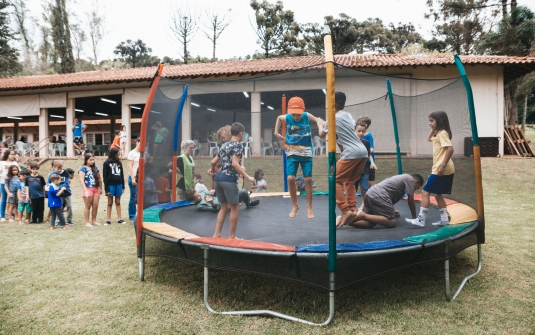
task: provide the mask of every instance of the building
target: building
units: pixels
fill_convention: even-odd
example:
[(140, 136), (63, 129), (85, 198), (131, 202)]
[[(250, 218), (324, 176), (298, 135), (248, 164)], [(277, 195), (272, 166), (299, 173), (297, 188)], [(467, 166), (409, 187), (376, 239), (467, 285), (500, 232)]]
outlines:
[[(141, 68), (0, 79), (0, 128), (2, 141), (23, 137), (29, 142), (42, 142), (39, 152), (41, 157), (49, 155), (47, 138), (64, 136), (66, 143), (72, 143), (73, 137), (71, 127), (74, 117), (80, 117), (89, 126), (84, 133), (84, 142), (105, 146), (111, 143), (114, 131), (124, 124), (129, 138), (135, 138), (139, 132), (142, 111), (156, 67)], [(325, 102), (321, 95), (325, 85), (324, 58), (320, 56), (295, 57), (165, 66), (162, 77), (178, 80), (171, 94), (180, 95), (184, 84), (190, 84), (189, 96), (183, 112), (180, 132), (182, 139), (196, 139), (203, 143), (208, 142), (214, 130), (235, 120), (243, 123), (251, 136), (256, 140), (252, 142), (252, 153), (259, 156), (262, 152), (262, 140), (270, 143), (275, 117), (280, 111), (280, 93), (305, 95), (316, 115), (324, 117)], [(355, 69), (386, 76), (427, 79), (442, 79), (459, 77), (452, 56), (389, 55), (335, 55), (335, 62), (341, 66), (336, 69), (337, 89), (346, 91), (349, 105), (365, 101), (369, 77)], [(503, 137), (504, 84), (535, 69), (535, 57), (479, 56), (461, 56), (473, 89), (480, 137)], [(399, 88), (415, 94), (433, 89), (424, 86)], [(253, 77), (303, 69), (296, 73), (285, 73), (275, 76)], [(66, 145), (66, 156), (74, 156), (72, 145)], [(215, 104), (223, 113), (213, 112)], [(499, 150), (503, 155), (503, 138)], [(207, 146), (203, 154), (208, 154)]]

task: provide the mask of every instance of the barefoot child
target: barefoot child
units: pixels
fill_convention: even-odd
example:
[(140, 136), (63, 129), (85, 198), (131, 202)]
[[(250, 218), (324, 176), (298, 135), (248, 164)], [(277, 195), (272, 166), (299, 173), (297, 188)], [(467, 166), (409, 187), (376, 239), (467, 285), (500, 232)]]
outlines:
[[(371, 155), (373, 159), (374, 163), (376, 163), (375, 159), (374, 146), (374, 139), (372, 135), (369, 131), (369, 128), (371, 124), (371, 118), (367, 116), (361, 116), (363, 117), (359, 117), (356, 121), (357, 123), (361, 122), (365, 124), (366, 126), (366, 131), (364, 135), (363, 140), (367, 140), (369, 142)], [(373, 186), (375, 179), (375, 169), (370, 169), (368, 175), (368, 188)]]
[(236, 230), (240, 206), (237, 179), (240, 174), (252, 183), (255, 179), (248, 175), (242, 168), (241, 163), (243, 152), (243, 147), (241, 143), (245, 129), (241, 123), (236, 122), (231, 125), (231, 140), (223, 144), (217, 155), (211, 162), (211, 168), (207, 172), (211, 175), (215, 175), (215, 166), (220, 162), (221, 167), (215, 178), (215, 190), (221, 204), (221, 208), (217, 217), (214, 237), (221, 237), (221, 231), (226, 217), (229, 210), (231, 211), (229, 219), (229, 233), (228, 238), (232, 239), (236, 238)]
[(443, 194), (451, 194), (452, 185), (454, 176), (454, 165), (451, 159), (454, 150), (451, 143), (452, 134), (447, 115), (444, 111), (435, 111), (429, 115), (429, 124), (431, 128), (427, 140), (433, 143), (433, 163), (432, 172), (422, 190), (422, 199), (420, 212), (417, 218), (412, 220), (405, 219), (410, 223), (424, 228), (426, 218), (430, 204), (430, 193), (435, 194), (435, 198), (441, 214), (441, 220), (432, 224), (436, 226), (445, 226), (449, 224), (447, 209)]
[[(340, 225), (346, 224), (350, 216), (356, 217), (356, 207), (357, 203), (355, 186), (355, 182), (360, 178), (368, 156), (366, 148), (355, 132), (356, 126), (354, 119), (349, 113), (343, 110), (345, 106), (346, 98), (345, 94), (341, 92), (335, 92), (335, 105), (337, 112), (335, 116), (336, 120), (336, 133), (337, 143), (344, 148), (336, 165), (336, 204), (342, 213)], [(324, 127), (319, 129), (319, 136), (323, 138), (327, 135), (328, 128), (327, 123)]]
[[(99, 170), (95, 163), (95, 159), (92, 153), (86, 153), (84, 156), (84, 165), (78, 170), (82, 196), (84, 200), (84, 218), (86, 227), (100, 226), (101, 224), (96, 221), (100, 196), (102, 192), (102, 182)], [(89, 215), (91, 210), (91, 220)]]
[(103, 180), (105, 187), (105, 191), (107, 198), (107, 209), (105, 226), (111, 224), (111, 214), (113, 205), (115, 202), (118, 224), (125, 224), (125, 220), (122, 220), (121, 207), (121, 197), (125, 188), (124, 173), (122, 164), (120, 160), (120, 148), (115, 147), (110, 150), (108, 158), (103, 164)]
[(16, 222), (12, 217), (13, 210), (17, 208), (18, 202), (17, 192), (20, 180), (19, 179), (19, 167), (16, 165), (11, 165), (8, 169), (7, 175), (7, 179), (5, 181), (5, 190), (7, 194), (7, 214), (9, 218), (9, 222)]
[[(288, 114), (278, 116), (275, 125), (274, 134), (277, 139), (283, 140), (283, 136), (278, 133), (281, 122), (286, 121), (286, 127), (285, 150), (287, 158), (287, 175), (288, 185), (295, 185), (295, 181), (298, 169), (300, 164), (305, 181), (307, 204), (307, 215), (309, 219), (313, 219), (314, 215), (312, 209), (312, 147), (311, 122), (316, 122), (318, 128), (323, 129), (325, 122), (321, 118), (317, 118), (305, 111), (305, 105), (303, 99), (299, 97), (292, 97), (288, 103)], [(297, 198), (295, 187), (289, 187), (290, 194), (293, 206), (289, 215), (290, 219), (295, 217), (299, 208)]]

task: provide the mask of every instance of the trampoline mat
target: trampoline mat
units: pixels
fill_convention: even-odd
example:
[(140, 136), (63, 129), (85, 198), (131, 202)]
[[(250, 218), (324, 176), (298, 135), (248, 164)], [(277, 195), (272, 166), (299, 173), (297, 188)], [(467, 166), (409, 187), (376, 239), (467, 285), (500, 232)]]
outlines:
[[(314, 220), (308, 220), (306, 213), (306, 197), (298, 196), (300, 209), (295, 219), (290, 219), (288, 215), (292, 207), (291, 199), (279, 196), (257, 198), (261, 203), (255, 207), (246, 207), (242, 202), (237, 227), (236, 236), (243, 239), (280, 244), (291, 246), (302, 246), (312, 244), (328, 244), (328, 218), (329, 214), (328, 205), (328, 196), (313, 196), (313, 202)], [(422, 228), (407, 223), (404, 218), (411, 218), (410, 210), (406, 201), (401, 200), (394, 207), (401, 212), (394, 229), (377, 226), (372, 229), (362, 229), (346, 226), (337, 229), (337, 244), (344, 244), (391, 240), (402, 240), (407, 237), (422, 234), (442, 228), (439, 226), (432, 226), (431, 223), (440, 220), (440, 213), (436, 207), (431, 207), (426, 222), (426, 226)], [(197, 211), (196, 206), (192, 205), (161, 212), (161, 221), (185, 231), (201, 237), (212, 237), (214, 232), (217, 213)], [(222, 237), (228, 237), (228, 214), (222, 232)], [(416, 202), (416, 211), (419, 212), (420, 203)], [(361, 197), (358, 197), (358, 207), (361, 203)], [(336, 213), (340, 216), (340, 211), (336, 208)]]

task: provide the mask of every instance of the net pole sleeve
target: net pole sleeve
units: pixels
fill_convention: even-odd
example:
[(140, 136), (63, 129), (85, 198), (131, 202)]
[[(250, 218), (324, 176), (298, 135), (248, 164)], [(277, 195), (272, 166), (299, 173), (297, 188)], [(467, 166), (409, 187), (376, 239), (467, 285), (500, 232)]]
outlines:
[(328, 267), (328, 272), (335, 272), (337, 267), (336, 238), (336, 214), (335, 210), (336, 202), (335, 196), (336, 192), (336, 125), (335, 115), (336, 113), (335, 104), (335, 81), (334, 60), (331, 35), (325, 35), (324, 42), (326, 69), (326, 91), (327, 99), (328, 121), (328, 168), (329, 190), (329, 244)]
[(177, 193), (176, 191), (176, 187), (177, 163), (178, 156), (174, 155), (172, 159), (173, 159), (172, 164), (172, 169), (171, 180), (173, 181), (171, 186), (172, 192), (172, 201), (175, 202)]
[(143, 215), (144, 193), (144, 174), (145, 156), (146, 140), (147, 136), (148, 120), (151, 108), (158, 86), (164, 66), (163, 64), (159, 64), (158, 69), (152, 82), (143, 113), (140, 132), (140, 155), (138, 171), (138, 205), (136, 219), (136, 244), (138, 251), (138, 257), (141, 256), (142, 250), (141, 244), (143, 227)]
[(183, 93), (181, 99), (177, 112), (177, 116), (175, 122), (174, 129), (174, 133), (173, 150), (178, 156), (179, 147), (178, 143), (179, 135), (179, 126), (184, 105), (187, 98), (189, 85), (187, 83), (184, 87)]
[(471, 125), (473, 146), (475, 175), (476, 183), (476, 195), (478, 211), (478, 216), (479, 214), (482, 229), (485, 228), (484, 205), (483, 195), (482, 176), (480, 153), (478, 134), (473, 94), (470, 82), (467, 76), (459, 55), (455, 55), (454, 58), (455, 63), (465, 87), (466, 91)]
[(399, 142), (399, 136), (397, 124), (397, 120), (394, 101), (390, 79), (387, 79), (387, 88), (388, 94), (391, 110), (393, 124), (396, 146), (396, 151), (398, 170), (398, 174), (402, 175), (403, 171), (401, 157), (400, 147)]
[[(286, 134), (286, 121), (282, 121), (282, 131), (281, 133), (283, 138), (281, 148), (282, 153), (283, 173), (283, 177), (284, 191), (288, 193), (287, 169), (287, 159), (285, 151), (285, 147), (286, 143), (285, 144)], [(283, 95), (282, 98), (282, 106), (281, 111), (282, 115), (286, 115), (287, 113), (287, 99), (285, 95)]]

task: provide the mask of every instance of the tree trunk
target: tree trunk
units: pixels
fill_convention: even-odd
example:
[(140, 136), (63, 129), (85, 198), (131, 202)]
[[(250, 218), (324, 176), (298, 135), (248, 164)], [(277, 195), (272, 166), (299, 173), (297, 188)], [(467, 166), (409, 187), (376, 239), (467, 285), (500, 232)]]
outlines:
[(511, 11), (517, 7), (517, 0), (511, 0)]
[(511, 110), (509, 116), (509, 122), (508, 120), (509, 125), (517, 125), (518, 123), (518, 102), (513, 97), (511, 100)]
[(526, 124), (527, 111), (528, 105), (528, 95), (526, 95), (524, 99), (523, 113), (522, 118), (522, 129), (525, 130)]
[(213, 35), (213, 40), (212, 38), (213, 44), (213, 56), (212, 61), (215, 62), (216, 60), (216, 47), (217, 35), (216, 26), (214, 26)]
[(505, 18), (507, 15), (507, 7), (508, 1), (506, 0), (501, 0), (502, 6), (502, 18)]
[(185, 36), (184, 38), (184, 57), (183, 55), (184, 60), (184, 64), (188, 64), (188, 60), (187, 45), (187, 41)]

